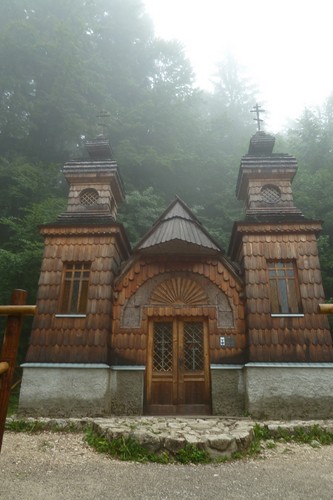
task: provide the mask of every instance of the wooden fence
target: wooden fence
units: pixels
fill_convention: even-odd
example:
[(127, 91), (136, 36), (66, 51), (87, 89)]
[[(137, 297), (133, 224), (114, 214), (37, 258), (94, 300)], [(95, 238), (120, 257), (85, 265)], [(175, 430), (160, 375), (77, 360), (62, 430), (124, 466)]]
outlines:
[(25, 305), (27, 294), (25, 290), (15, 289), (11, 298), (11, 305), (0, 306), (0, 316), (8, 316), (0, 357), (0, 453), (1, 451), (2, 443), (7, 413), (10, 394), (15, 368), (21, 330), (24, 316), (29, 315), (34, 315), (36, 310), (36, 305)]

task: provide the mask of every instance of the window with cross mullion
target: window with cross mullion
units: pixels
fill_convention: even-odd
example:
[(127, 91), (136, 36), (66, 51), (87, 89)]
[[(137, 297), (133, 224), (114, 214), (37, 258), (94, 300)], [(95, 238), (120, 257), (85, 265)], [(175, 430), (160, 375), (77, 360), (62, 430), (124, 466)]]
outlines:
[(301, 301), (298, 283), (295, 263), (292, 261), (270, 261), (268, 264), (269, 282), (272, 313), (275, 314), (296, 314), (301, 313)]
[(61, 298), (61, 312), (65, 314), (85, 314), (87, 305), (89, 280), (90, 274), (90, 262), (82, 262), (78, 263), (65, 263), (64, 265), (63, 286)]

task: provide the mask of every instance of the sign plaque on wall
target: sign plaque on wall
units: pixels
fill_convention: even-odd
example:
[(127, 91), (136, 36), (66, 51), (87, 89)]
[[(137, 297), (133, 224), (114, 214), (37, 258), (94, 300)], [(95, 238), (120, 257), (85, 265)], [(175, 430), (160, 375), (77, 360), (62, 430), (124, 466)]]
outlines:
[(236, 347), (236, 344), (235, 337), (230, 335), (228, 336), (220, 336), (220, 347), (224, 348), (231, 347)]

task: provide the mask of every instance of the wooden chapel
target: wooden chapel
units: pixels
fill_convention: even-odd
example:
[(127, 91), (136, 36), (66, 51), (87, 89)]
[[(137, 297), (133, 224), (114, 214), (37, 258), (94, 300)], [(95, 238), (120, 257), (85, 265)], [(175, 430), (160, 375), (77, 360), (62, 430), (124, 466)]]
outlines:
[(56, 221), (41, 228), (45, 246), (38, 291), (37, 310), (24, 369), (20, 406), (20, 413), (69, 416), (125, 414), (130, 415), (219, 415), (240, 416), (247, 412), (256, 417), (328, 417), (332, 407), (332, 341), (326, 317), (317, 315), (318, 304), (324, 300), (316, 238), (322, 222), (306, 219), (293, 203), (292, 182), (297, 170), (296, 159), (290, 155), (273, 153), (274, 137), (259, 131), (251, 139), (248, 153), (241, 160), (236, 191), (237, 197), (245, 202), (245, 219), (235, 222), (227, 255), (213, 239), (187, 205), (177, 196), (135, 248), (131, 250), (124, 228), (116, 220), (118, 204), (124, 201), (123, 187), (116, 162), (112, 158), (109, 143), (103, 136), (87, 142), (88, 160), (65, 163), (63, 173), (69, 184), (68, 208)]

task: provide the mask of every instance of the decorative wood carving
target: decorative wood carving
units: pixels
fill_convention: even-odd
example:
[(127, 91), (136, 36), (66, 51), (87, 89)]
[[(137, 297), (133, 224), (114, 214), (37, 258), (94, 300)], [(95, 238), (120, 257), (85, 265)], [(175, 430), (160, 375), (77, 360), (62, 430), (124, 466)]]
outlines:
[(208, 303), (208, 299), (202, 288), (194, 281), (184, 277), (176, 277), (163, 282), (153, 291), (151, 298), (151, 304), (172, 305), (200, 305)]
[(217, 313), (217, 324), (218, 328), (234, 328), (234, 315), (226, 295), (214, 284), (204, 277), (192, 274), (189, 278), (189, 273), (179, 271), (175, 277), (173, 273), (164, 273), (154, 277), (143, 284), (130, 298), (124, 305), (121, 312), (121, 328), (140, 328), (142, 315), (142, 307), (150, 305), (159, 306), (161, 311), (167, 307), (171, 310), (170, 306), (176, 307), (183, 306), (187, 308), (197, 308), (198, 314), (202, 314), (201, 306), (212, 306), (216, 307)]

